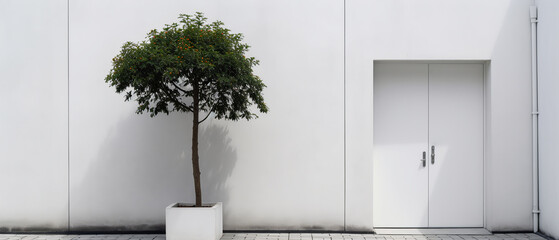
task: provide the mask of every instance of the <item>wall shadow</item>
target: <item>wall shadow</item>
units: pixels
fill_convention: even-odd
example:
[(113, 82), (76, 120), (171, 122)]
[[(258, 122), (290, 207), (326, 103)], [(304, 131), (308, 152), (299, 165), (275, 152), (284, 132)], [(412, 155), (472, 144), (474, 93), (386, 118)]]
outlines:
[(229, 136), (229, 131), (227, 127), (213, 124), (209, 121), (201, 124), (199, 139), (199, 148), (200, 166), (202, 174), (201, 178), (202, 190), (202, 198), (203, 202), (226, 202), (229, 198), (229, 190), (227, 187), (226, 181), (231, 175), (237, 161), (237, 151), (231, 146), (232, 140)]
[[(192, 118), (190, 114), (173, 113), (167, 116), (159, 116), (152, 118), (146, 115), (137, 115), (132, 113), (113, 127), (104, 142), (99, 148), (97, 156), (79, 156), (78, 152), (71, 153), (71, 162), (70, 217), (71, 231), (94, 232), (151, 231), (164, 231), (165, 221), (165, 207), (175, 202), (195, 202), (191, 158)], [(214, 125), (209, 120), (201, 125), (199, 135), (199, 148), (202, 177), (203, 203), (228, 201), (229, 192), (225, 183), (231, 174), (237, 160), (237, 153), (230, 144), (231, 140), (226, 127)], [(76, 137), (71, 143), (87, 144), (87, 139)], [(73, 172), (78, 168), (83, 170)]]

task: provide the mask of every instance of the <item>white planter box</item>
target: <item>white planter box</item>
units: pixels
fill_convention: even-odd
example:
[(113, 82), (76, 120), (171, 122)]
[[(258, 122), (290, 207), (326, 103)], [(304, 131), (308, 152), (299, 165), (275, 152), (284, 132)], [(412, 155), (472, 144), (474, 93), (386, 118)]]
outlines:
[(222, 203), (208, 204), (203, 205), (209, 207), (178, 207), (181, 206), (192, 206), (195, 204), (175, 203), (166, 208), (166, 240), (219, 240), (223, 234), (222, 207)]

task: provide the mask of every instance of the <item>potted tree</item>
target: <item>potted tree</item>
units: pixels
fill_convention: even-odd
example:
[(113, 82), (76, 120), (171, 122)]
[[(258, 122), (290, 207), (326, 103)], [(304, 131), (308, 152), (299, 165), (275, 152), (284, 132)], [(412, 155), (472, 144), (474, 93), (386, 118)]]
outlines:
[(122, 47), (120, 52), (113, 60), (113, 66), (105, 80), (120, 93), (125, 92), (125, 101), (134, 100), (138, 103), (136, 114), (149, 113), (152, 118), (161, 113), (169, 114), (174, 111), (192, 113), (192, 160), (195, 194), (196, 200), (195, 204), (177, 203), (170, 205), (166, 210), (166, 232), (168, 240), (185, 239), (219, 239), (222, 234), (222, 215), (221, 203), (203, 204), (200, 179), (201, 175), (198, 152), (198, 127), (213, 113), (215, 118), (233, 120), (245, 119), (249, 120), (257, 116), (251, 111), (250, 106), (254, 104), (260, 112), (264, 113), (268, 111), (261, 93), (265, 86), (259, 77), (253, 74), (252, 67), (257, 65), (259, 61), (252, 57), (244, 57), (249, 46), (242, 42), (242, 33), (235, 34), (226, 29), (220, 21), (209, 23), (202, 13), (198, 12), (194, 15), (180, 14), (179, 22), (166, 25), (161, 31), (153, 30), (147, 34), (146, 40), (138, 43), (126, 42)]

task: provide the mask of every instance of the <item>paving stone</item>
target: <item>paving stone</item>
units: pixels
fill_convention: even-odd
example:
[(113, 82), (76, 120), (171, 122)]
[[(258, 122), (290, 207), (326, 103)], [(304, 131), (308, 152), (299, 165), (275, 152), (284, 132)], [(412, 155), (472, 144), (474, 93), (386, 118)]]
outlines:
[(531, 233), (533, 234), (528, 234), (528, 238), (533, 239), (538, 239), (542, 240), (546, 239), (536, 234)]
[(328, 237), (329, 239), (330, 235), (328, 234), (323, 234), (317, 233), (313, 233), (312, 236), (314, 238), (321, 238)]
[[(547, 239), (535, 233), (500, 233), (492, 235), (456, 235), (444, 234), (422, 235), (418, 234), (414, 235), (398, 235), (364, 234), (342, 233), (224, 233), (221, 240), (545, 240)], [(73, 235), (47, 234), (41, 235), (37, 234), (0, 234), (0, 240), (166, 240), (165, 234), (97, 234), (99, 235), (89, 234), (80, 235), (72, 234)]]
[(376, 234), (375, 236), (379, 238), (386, 238), (387, 236), (390, 237), (390, 235), (380, 234)]
[(503, 234), (506, 236), (510, 238), (514, 238), (518, 236), (518, 234)]

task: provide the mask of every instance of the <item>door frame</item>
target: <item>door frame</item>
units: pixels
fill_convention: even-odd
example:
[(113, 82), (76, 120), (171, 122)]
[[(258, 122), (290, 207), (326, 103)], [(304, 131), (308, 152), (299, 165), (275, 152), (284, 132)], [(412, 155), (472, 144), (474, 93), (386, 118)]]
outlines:
[[(449, 234), (453, 233), (468, 234), (482, 234), (482, 232), (490, 233), (487, 229), (487, 195), (487, 169), (489, 148), (488, 144), (489, 140), (488, 128), (490, 121), (489, 116), (490, 110), (490, 92), (491, 80), (490, 75), (491, 63), (491, 59), (453, 59), (445, 60), (405, 59), (373, 59), (373, 82), (371, 91), (374, 100), (374, 73), (375, 69), (374, 67), (376, 63), (387, 63), (430, 64), (483, 64), (483, 70), (483, 139), (482, 150), (483, 154), (482, 165), (483, 187), (482, 191), (483, 195), (483, 228), (413, 228), (397, 227), (375, 228), (373, 222), (371, 227), (375, 232), (385, 234)], [(374, 120), (372, 120), (373, 135), (375, 129)], [(372, 167), (375, 168), (375, 162), (372, 158)], [(374, 145), (374, 142), (373, 136), (371, 136), (372, 141)], [(374, 115), (374, 109), (373, 110), (373, 117)], [(374, 107), (374, 101), (372, 105)], [(373, 188), (373, 194), (375, 192)]]

